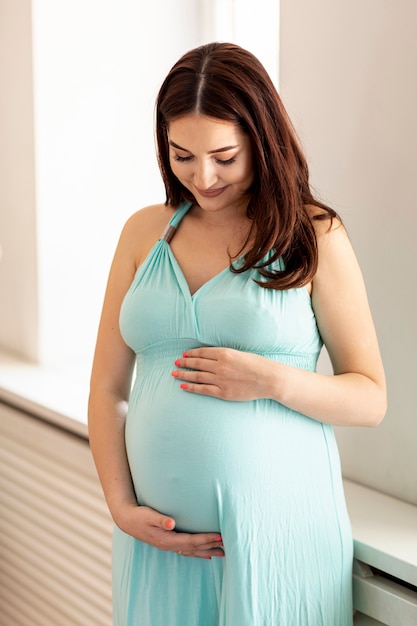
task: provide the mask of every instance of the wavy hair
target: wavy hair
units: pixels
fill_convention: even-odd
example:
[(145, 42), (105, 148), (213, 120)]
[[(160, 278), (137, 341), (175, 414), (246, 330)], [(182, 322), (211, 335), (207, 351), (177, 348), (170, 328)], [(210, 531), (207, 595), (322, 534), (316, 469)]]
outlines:
[[(231, 262), (231, 271), (239, 273), (255, 267), (263, 278), (257, 282), (263, 287), (283, 290), (302, 286), (311, 281), (317, 270), (318, 259), (317, 242), (314, 226), (306, 205), (315, 205), (319, 210), (313, 219), (325, 219), (332, 220), (338, 217), (335, 211), (315, 198), (310, 188), (308, 167), (295, 132), (284, 106), (266, 70), (256, 57), (237, 45), (228, 43), (210, 43), (189, 51), (174, 65), (161, 86), (156, 103), (156, 136), (159, 165), (166, 192), (166, 204), (178, 207), (184, 200), (196, 200), (173, 174), (170, 166), (167, 130), (170, 122), (186, 114), (195, 113), (235, 123), (250, 137), (253, 154), (254, 180), (246, 213), (252, 221), (254, 243), (237, 269)], [(272, 269), (271, 264), (282, 258), (282, 269)]]

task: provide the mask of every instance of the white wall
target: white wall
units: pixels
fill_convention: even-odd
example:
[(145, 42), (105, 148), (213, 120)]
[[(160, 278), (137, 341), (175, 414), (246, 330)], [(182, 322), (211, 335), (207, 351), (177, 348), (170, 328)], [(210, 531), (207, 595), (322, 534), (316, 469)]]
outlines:
[[(90, 363), (103, 290), (111, 258), (123, 223), (130, 214), (147, 204), (165, 200), (154, 151), (153, 116), (155, 97), (162, 78), (179, 55), (197, 43), (195, 3), (190, 0), (149, 2), (82, 0), (58, 3), (53, 0), (33, 0), (35, 103), (35, 139), (38, 187), (37, 200), (40, 260), (40, 360), (47, 363), (59, 362), (56, 346), (60, 346), (67, 361)], [(78, 337), (67, 329), (79, 328)]]
[(256, 0), (256, 10), (254, 10), (254, 0), (203, 0), (199, 3), (201, 42), (215, 41), (228, 41), (236, 43), (254, 53), (264, 65), (276, 85), (278, 83), (279, 73), (279, 28), (280, 0)]
[(417, 314), (417, 245), (417, 202), (415, 189), (417, 172), (417, 5), (414, 0), (364, 0), (357, 2), (326, 0), (281, 0), (281, 33), (280, 66), (281, 92), (310, 159), (313, 182), (324, 198), (339, 210), (346, 223), (364, 273), (382, 350), (388, 380), (389, 410), (384, 422), (376, 429), (341, 429), (337, 432), (345, 473), (348, 477), (417, 504)]

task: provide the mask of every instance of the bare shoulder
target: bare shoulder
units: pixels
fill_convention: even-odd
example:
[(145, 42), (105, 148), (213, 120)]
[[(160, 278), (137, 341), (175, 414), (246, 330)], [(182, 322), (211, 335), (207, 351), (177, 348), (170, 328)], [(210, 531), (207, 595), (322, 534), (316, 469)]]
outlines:
[(330, 296), (342, 292), (348, 293), (352, 288), (352, 284), (363, 289), (363, 279), (357, 258), (347, 231), (340, 218), (328, 215), (324, 209), (316, 206), (307, 206), (306, 208), (316, 232), (318, 253), (318, 265), (316, 273), (313, 279), (313, 292), (316, 296), (319, 292), (324, 293), (328, 292)]
[(338, 231), (346, 236), (346, 231), (341, 220), (337, 217), (333, 217), (322, 208), (314, 205), (306, 205), (306, 210), (315, 230), (316, 234), (318, 240), (335, 231)]
[(129, 217), (124, 228), (127, 232), (135, 232), (140, 231), (141, 234), (151, 233), (161, 227), (163, 228), (173, 215), (174, 211), (171, 207), (163, 204), (155, 204), (142, 208)]
[(123, 228), (121, 238), (124, 248), (130, 251), (133, 255), (136, 261), (136, 266), (140, 265), (146, 257), (152, 247), (156, 242), (174, 213), (174, 209), (164, 204), (155, 204), (141, 209), (134, 213), (126, 222)]
[(339, 217), (333, 217), (320, 207), (308, 205), (306, 209), (310, 218), (316, 234), (319, 259), (319, 270), (327, 262), (334, 263), (337, 258), (347, 260), (346, 256), (347, 254), (351, 262), (354, 256), (352, 246), (347, 232), (344, 225)]

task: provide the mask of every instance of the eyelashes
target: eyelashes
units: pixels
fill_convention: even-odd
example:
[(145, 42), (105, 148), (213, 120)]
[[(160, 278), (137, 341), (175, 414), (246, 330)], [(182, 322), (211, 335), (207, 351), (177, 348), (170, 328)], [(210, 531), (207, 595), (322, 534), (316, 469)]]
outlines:
[(236, 158), (234, 157), (230, 157), (232, 158), (226, 160), (222, 160), (216, 159), (216, 161), (217, 163), (225, 166), (233, 164), (236, 160)]
[(190, 161), (192, 157), (190, 156), (186, 157), (182, 157), (176, 154), (175, 153), (174, 158), (173, 156), (174, 160), (181, 163), (188, 162)]
[[(226, 166), (231, 165), (236, 161), (236, 157), (231, 157), (230, 159), (224, 160), (216, 159), (216, 163), (220, 165)], [(191, 161), (193, 157), (192, 156), (182, 157), (176, 154), (173, 156), (174, 160), (180, 163), (186, 163)]]

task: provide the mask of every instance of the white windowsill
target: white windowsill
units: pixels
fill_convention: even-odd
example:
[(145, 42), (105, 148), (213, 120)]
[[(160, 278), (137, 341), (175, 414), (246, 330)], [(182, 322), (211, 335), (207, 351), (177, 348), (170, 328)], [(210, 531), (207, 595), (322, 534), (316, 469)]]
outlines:
[[(345, 479), (345, 492), (355, 540), (355, 558), (411, 584), (417, 586), (417, 507)], [(88, 390), (87, 385), (75, 380), (70, 377), (47, 368), (25, 363), (0, 355), (0, 400), (83, 437), (87, 438), (87, 408)]]
[(88, 382), (83, 383), (61, 372), (45, 367), (20, 361), (0, 353), (0, 400), (81, 436), (88, 437), (87, 420)]

